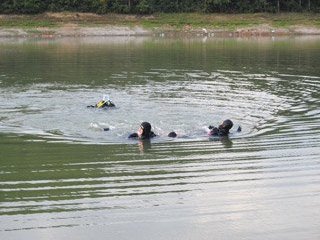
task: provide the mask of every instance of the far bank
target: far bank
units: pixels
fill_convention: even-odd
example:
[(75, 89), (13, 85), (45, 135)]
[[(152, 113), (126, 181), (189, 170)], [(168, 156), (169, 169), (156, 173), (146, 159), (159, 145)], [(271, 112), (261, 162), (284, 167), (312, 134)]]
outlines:
[(137, 36), (148, 35), (173, 36), (177, 35), (192, 36), (208, 36), (212, 37), (217, 36), (245, 37), (256, 36), (303, 35), (320, 35), (320, 14), (294, 13), (272, 14), (267, 13), (249, 14), (208, 14), (192, 13), (174, 14), (130, 15), (112, 14), (100, 15), (89, 13), (78, 13), (64, 12), (62, 13), (47, 13), (35, 15), (0, 15), (0, 37), (53, 37), (76, 36)]

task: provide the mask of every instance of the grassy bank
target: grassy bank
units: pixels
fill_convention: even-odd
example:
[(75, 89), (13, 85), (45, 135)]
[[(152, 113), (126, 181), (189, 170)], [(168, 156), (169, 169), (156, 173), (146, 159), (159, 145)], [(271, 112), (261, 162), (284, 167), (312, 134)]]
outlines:
[(162, 14), (157, 16), (153, 19), (146, 21), (142, 21), (143, 26), (148, 27), (161, 27), (167, 25), (176, 28), (180, 29), (189, 26), (193, 28), (200, 28), (204, 27), (209, 29), (216, 28), (231, 30), (241, 27), (250, 27), (267, 24), (273, 27), (287, 27), (299, 25), (309, 26), (320, 27), (320, 15), (306, 14), (236, 14), (232, 15), (228, 14)]
[(119, 15), (115, 14), (99, 15), (88, 13), (66, 13), (48, 13), (36, 15), (0, 15), (0, 28), (18, 28), (28, 30), (38, 28), (60, 28), (65, 26), (82, 27), (99, 27), (122, 26), (129, 27), (138, 26), (148, 30), (161, 29), (165, 30), (190, 31), (198, 30), (203, 28), (215, 30), (235, 31), (241, 28), (254, 28), (260, 26), (267, 26), (275, 29), (280, 28), (284, 29), (298, 26), (301, 27), (320, 29), (320, 14), (297, 13), (269, 14), (265, 13), (251, 14), (204, 14), (194, 13), (172, 14), (159, 14), (138, 16), (134, 15)]

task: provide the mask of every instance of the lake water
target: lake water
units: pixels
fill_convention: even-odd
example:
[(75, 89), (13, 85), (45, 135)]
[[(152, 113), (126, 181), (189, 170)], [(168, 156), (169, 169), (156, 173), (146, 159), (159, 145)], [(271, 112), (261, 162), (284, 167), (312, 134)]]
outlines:
[[(208, 239), (320, 239), (320, 37), (237, 39), (181, 39), (117, 37), (116, 38), (71, 38), (51, 40), (11, 39), (0, 39), (0, 239), (121, 239), (154, 240), (183, 239), (201, 240)], [(157, 136), (148, 143), (126, 139), (129, 134), (136, 131), (142, 121), (150, 121)], [(218, 126), (227, 117), (235, 122), (229, 138), (207, 138), (206, 127), (210, 125)], [(85, 107), (99, 101), (105, 94), (117, 104), (115, 109), (102, 110)], [(179, 135), (174, 139), (167, 138), (167, 134), (174, 129)], [(240, 125), (242, 132), (236, 131)], [(107, 126), (111, 131), (103, 131)]]

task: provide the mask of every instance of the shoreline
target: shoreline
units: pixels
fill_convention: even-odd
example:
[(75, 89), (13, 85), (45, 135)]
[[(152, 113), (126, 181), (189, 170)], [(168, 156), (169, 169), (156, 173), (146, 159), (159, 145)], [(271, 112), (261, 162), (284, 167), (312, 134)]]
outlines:
[(320, 29), (300, 26), (292, 27), (288, 29), (282, 28), (274, 28), (267, 26), (260, 26), (249, 28), (241, 28), (233, 30), (215, 29), (196, 29), (184, 30), (186, 29), (179, 30), (162, 28), (164, 29), (147, 29), (139, 26), (135, 27), (115, 26), (93, 27), (85, 27), (75, 26), (77, 27), (63, 26), (65, 27), (51, 28), (39, 27), (26, 29), (13, 27), (11, 28), (4, 28), (0, 27), (0, 38), (9, 38), (13, 37), (28, 38), (48, 38), (71, 37), (95, 37), (102, 36), (100, 37), (111, 36), (151, 36), (172, 37), (176, 36), (195, 37), (205, 36), (210, 37), (261, 37), (286, 36), (320, 35)]
[(232, 15), (222, 14), (174, 14), (168, 15), (164, 14), (143, 16), (135, 15), (121, 15), (117, 14), (101, 15), (86, 13), (66, 13), (46, 13), (38, 15), (0, 15), (0, 38), (20, 37), (25, 38), (53, 38), (66, 37), (113, 36), (149, 36), (172, 37), (176, 36), (191, 37), (261, 37), (286, 36), (320, 35), (320, 15), (288, 14), (270, 15), (272, 14), (236, 14)]

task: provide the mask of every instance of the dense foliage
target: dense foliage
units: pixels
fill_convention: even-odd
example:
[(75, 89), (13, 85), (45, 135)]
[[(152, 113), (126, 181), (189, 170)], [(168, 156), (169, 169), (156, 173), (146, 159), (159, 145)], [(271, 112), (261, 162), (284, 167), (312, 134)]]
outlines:
[(107, 13), (111, 12), (116, 13), (131, 13), (148, 14), (158, 12), (165, 12), (169, 13), (178, 12), (205, 12), (209, 13), (213, 12), (234, 13), (270, 12), (296, 12), (307, 11), (320, 12), (320, 0), (239, 0), (235, 1), (229, 0), (0, 0), (0, 13), (22, 13), (26, 14), (39, 13), (47, 11), (57, 12), (64, 11), (90, 12), (97, 13)]

